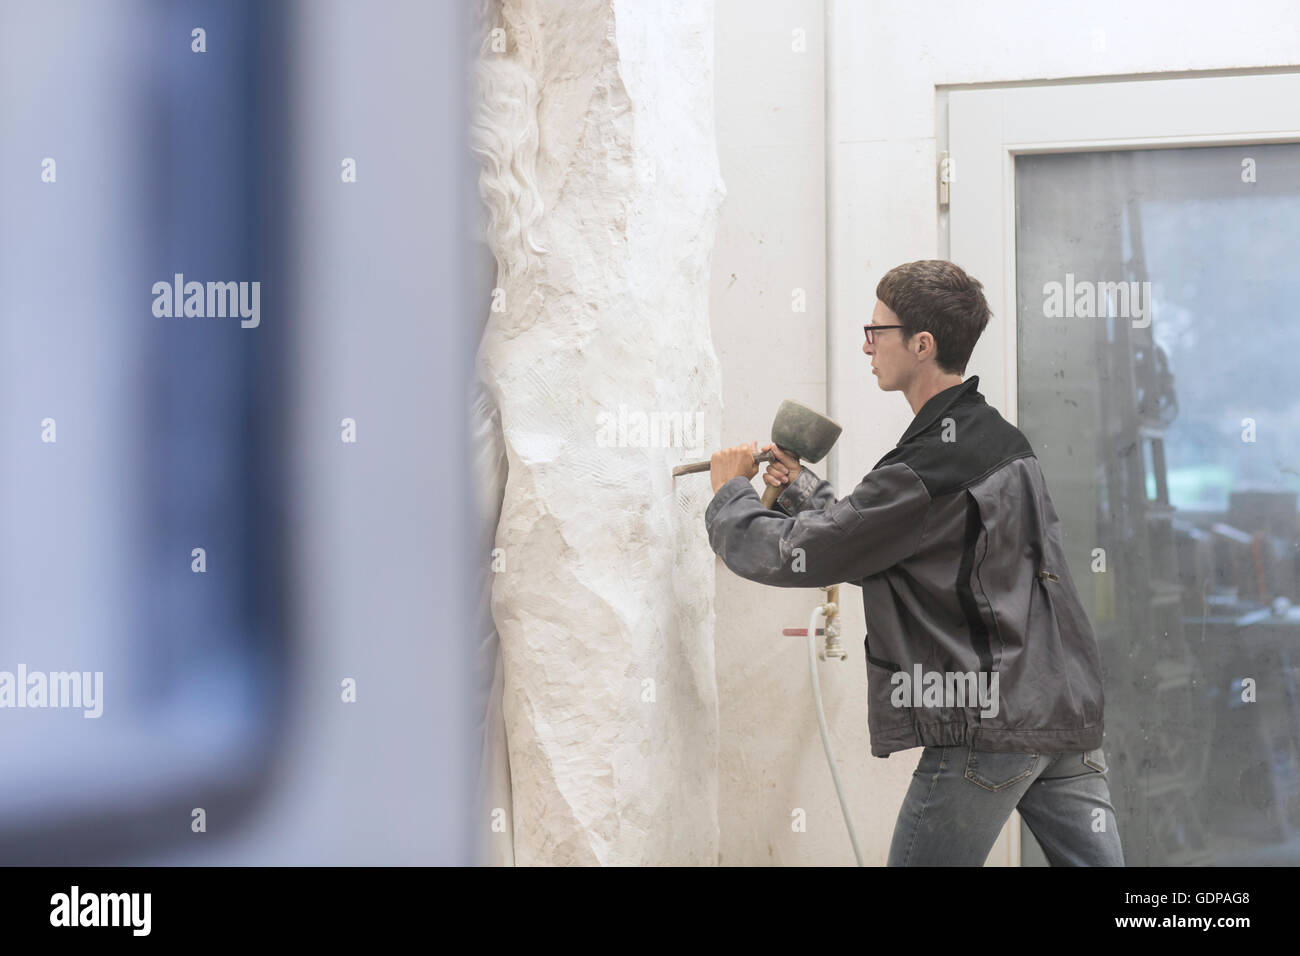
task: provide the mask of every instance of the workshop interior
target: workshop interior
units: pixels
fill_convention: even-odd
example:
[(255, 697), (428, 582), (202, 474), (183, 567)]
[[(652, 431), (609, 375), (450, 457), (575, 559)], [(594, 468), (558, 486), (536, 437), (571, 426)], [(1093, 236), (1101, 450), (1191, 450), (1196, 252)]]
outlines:
[[(1231, 16), (1218, 3), (821, 0), (561, 0), (41, 3), (0, 3), (0, 286), (5, 292), (0, 337), (0, 489), (0, 863), (29, 865), (880, 866), (921, 750), (871, 756), (860, 587), (767, 588), (729, 573), (708, 542), (709, 458), (722, 447), (776, 442), (845, 496), (899, 440), (914, 417), (901, 397), (878, 389), (861, 346), (881, 275), (900, 262), (949, 259), (981, 279), (993, 315), (965, 373), (1034, 446), (1059, 516), (1062, 540), (1101, 654), (1109, 788), (1129, 867), (1297, 866), (1300, 853), (1300, 318), (1300, 12), (1290, 0), (1244, 0)], [(1047, 866), (1031, 831), (1013, 812), (985, 866)], [(81, 676), (82, 705), (59, 704), (56, 674)]]

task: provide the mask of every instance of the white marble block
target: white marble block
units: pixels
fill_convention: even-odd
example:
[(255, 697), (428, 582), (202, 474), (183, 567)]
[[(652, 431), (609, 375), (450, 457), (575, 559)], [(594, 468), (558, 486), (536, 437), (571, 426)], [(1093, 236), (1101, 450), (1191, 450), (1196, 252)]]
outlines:
[[(472, 122), (490, 245), (498, 263), (497, 291), (479, 353), (480, 396), (473, 431), (493, 430), (493, 449), (482, 455), (483, 496), (496, 514), (497, 569), (486, 577), (502, 663), (500, 728), (488, 721), (487, 751), (498, 741), (507, 747), (512, 858), (517, 865), (713, 865), (718, 853), (718, 713), (713, 649), (715, 559), (704, 534), (703, 511), (712, 495), (707, 473), (671, 478), (673, 465), (705, 457), (720, 445), (721, 389), (708, 312), (710, 260), (724, 190), (717, 159), (713, 113), (713, 3), (634, 0), (504, 0), (484, 7), (497, 38), (485, 32)], [(487, 803), (507, 805), (500, 792)]]

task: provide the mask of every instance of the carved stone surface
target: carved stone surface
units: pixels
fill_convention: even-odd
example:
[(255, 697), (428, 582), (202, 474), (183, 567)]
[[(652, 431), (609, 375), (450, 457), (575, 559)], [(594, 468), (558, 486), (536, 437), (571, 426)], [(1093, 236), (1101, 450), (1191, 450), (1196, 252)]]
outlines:
[[(490, 6), (479, 73), (481, 88), (473, 117), (489, 243), (498, 263), (497, 291), (480, 348), (475, 433), (491, 424), (505, 458), (484, 454), (482, 500), (500, 505), (496, 528), (497, 567), (488, 577), (502, 665), (501, 716), (508, 745), (513, 861), (521, 865), (713, 864), (717, 861), (718, 717), (713, 641), (714, 556), (705, 539), (702, 514), (712, 494), (707, 473), (671, 479), (671, 466), (703, 457), (719, 446), (720, 379), (709, 326), (709, 275), (715, 228), (725, 192), (718, 167), (713, 118), (713, 2), (645, 3), (641, 0), (506, 0)], [(499, 731), (487, 721), (488, 751)]]

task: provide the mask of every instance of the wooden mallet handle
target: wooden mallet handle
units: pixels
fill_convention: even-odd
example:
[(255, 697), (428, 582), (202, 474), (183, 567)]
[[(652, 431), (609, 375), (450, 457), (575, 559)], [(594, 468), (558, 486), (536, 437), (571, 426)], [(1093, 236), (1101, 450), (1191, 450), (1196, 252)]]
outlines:
[[(672, 474), (674, 478), (683, 475), (709, 471), (711, 466), (711, 460), (706, 460), (674, 467)], [(776, 502), (784, 489), (781, 487), (766, 485), (760, 499), (765, 509), (774, 510)], [(774, 456), (770, 450), (753, 455), (755, 464), (773, 461)]]

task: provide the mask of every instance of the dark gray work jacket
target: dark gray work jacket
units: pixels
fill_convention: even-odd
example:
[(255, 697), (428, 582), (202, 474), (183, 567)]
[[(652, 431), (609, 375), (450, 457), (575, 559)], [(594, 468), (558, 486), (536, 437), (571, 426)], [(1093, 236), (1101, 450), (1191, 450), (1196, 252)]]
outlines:
[(1041, 753), (1098, 749), (1102, 744), (1104, 699), (1098, 650), (1092, 628), (1066, 563), (1058, 520), (1036, 457), (1025, 436), (986, 403), (975, 376), (928, 399), (895, 448), (883, 457), (847, 498), (837, 500), (832, 486), (805, 467), (776, 502), (781, 511), (765, 509), (749, 480), (737, 476), (721, 486), (704, 513), (710, 545), (732, 571), (749, 580), (780, 587), (816, 588), (840, 582), (861, 586), (868, 634), (865, 639), (871, 752), (877, 757), (919, 746), (966, 746), (980, 751)]

